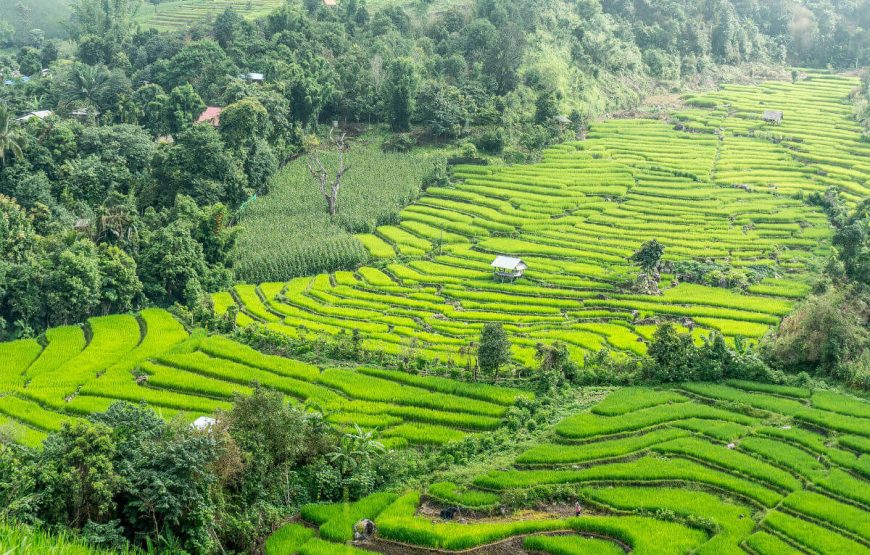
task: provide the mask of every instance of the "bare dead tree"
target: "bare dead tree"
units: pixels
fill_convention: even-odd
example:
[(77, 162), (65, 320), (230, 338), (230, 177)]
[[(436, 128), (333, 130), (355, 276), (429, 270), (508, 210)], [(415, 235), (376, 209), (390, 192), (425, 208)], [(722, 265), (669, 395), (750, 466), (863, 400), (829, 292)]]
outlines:
[(338, 209), (338, 199), (342, 177), (351, 167), (345, 163), (345, 156), (349, 149), (349, 145), (345, 142), (346, 134), (342, 133), (339, 138), (335, 138), (333, 133), (335, 128), (330, 128), (329, 141), (336, 151), (338, 159), (334, 178), (330, 179), (330, 172), (323, 163), (317, 152), (313, 152), (306, 160), (309, 171), (319, 185), (321, 192), (325, 198), (330, 216), (334, 216)]

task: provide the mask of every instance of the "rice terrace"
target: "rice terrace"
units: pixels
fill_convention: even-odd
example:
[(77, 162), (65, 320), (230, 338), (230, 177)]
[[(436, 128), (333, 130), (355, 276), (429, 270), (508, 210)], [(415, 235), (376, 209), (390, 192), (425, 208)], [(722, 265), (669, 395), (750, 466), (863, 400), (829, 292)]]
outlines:
[(0, 10), (0, 555), (508, 555), (870, 555), (870, 3), (750, 0), (23, 0)]

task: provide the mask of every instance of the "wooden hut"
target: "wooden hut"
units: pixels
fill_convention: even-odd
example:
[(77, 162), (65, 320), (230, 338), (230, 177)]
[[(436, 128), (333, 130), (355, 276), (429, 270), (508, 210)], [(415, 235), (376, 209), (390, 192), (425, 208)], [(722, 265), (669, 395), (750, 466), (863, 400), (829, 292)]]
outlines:
[(778, 110), (764, 110), (762, 115), (762, 119), (766, 122), (776, 124), (781, 124), (783, 119), (783, 112)]
[(494, 272), (494, 278), (498, 281), (509, 281), (513, 282), (517, 279), (522, 277), (527, 266), (521, 259), (504, 256), (497, 256), (491, 264)]

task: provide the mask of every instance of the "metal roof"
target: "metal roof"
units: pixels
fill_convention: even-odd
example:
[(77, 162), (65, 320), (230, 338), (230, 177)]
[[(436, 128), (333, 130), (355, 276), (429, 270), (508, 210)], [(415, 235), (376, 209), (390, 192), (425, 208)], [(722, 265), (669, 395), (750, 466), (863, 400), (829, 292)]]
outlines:
[(197, 123), (202, 123), (207, 122), (211, 123), (216, 126), (219, 125), (220, 115), (223, 109), (222, 107), (209, 106), (201, 113), (197, 120)]
[(53, 115), (53, 112), (49, 110), (40, 110), (38, 111), (30, 112), (16, 119), (16, 121), (27, 121), (34, 118), (44, 119)]
[(524, 269), (528, 266), (520, 259), (506, 256), (497, 256), (491, 264), (494, 268), (510, 270)]
[(194, 428), (200, 430), (206, 429), (215, 424), (216, 420), (213, 418), (205, 416), (200, 416), (190, 425)]

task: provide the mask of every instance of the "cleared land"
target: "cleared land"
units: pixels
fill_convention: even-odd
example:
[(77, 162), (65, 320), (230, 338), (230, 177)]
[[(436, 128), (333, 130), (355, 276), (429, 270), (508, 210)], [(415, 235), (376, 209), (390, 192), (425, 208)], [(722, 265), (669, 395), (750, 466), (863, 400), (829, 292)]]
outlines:
[[(240, 306), (239, 325), (256, 322), (293, 336), (359, 330), (367, 349), (398, 354), (413, 350), (418, 357), (466, 363), (459, 350), (476, 340), (485, 322), (502, 322), (511, 335), (516, 360), (532, 365), (535, 343), (563, 340), (577, 359), (605, 347), (615, 351), (642, 353), (655, 328), (649, 320), (692, 318), (697, 333), (717, 329), (727, 337), (759, 338), (808, 293), (814, 265), (829, 253), (832, 233), (824, 212), (797, 197), (837, 185), (850, 203), (867, 194), (870, 145), (861, 142), (859, 125), (852, 119), (848, 96), (858, 80), (813, 72), (796, 83), (771, 82), (756, 86), (725, 86), (718, 92), (686, 98), (693, 107), (673, 116), (673, 121), (642, 119), (607, 120), (593, 124), (586, 140), (548, 148), (541, 162), (533, 165), (456, 167), (454, 187), (428, 189), (424, 196), (401, 212), (399, 222), (358, 236), (373, 261), (357, 270), (297, 278), (287, 282), (245, 286), (214, 296), (219, 311), (234, 303)], [(666, 245), (666, 262), (708, 261), (768, 276), (744, 292), (690, 283), (671, 286), (671, 276), (663, 275), (661, 296), (633, 295), (626, 287), (636, 272), (626, 259), (642, 242), (653, 237)], [(513, 284), (494, 283), (489, 265), (497, 253), (521, 257), (530, 265), (525, 278)], [(762, 120), (763, 109), (783, 109), (784, 123), (775, 126)]]
[(180, 31), (195, 24), (213, 22), (215, 18), (228, 8), (232, 8), (243, 17), (250, 19), (264, 16), (283, 4), (281, 0), (173, 0), (157, 4), (145, 3), (139, 8), (135, 21), (145, 27), (151, 27), (161, 31)]
[[(869, 402), (838, 393), (826, 392), (821, 396), (848, 408), (849, 415), (827, 410), (804, 390), (753, 393), (764, 385), (741, 382), (738, 387), (694, 383), (670, 390), (639, 388), (618, 390), (588, 412), (571, 415), (544, 436), (545, 441), (520, 454), (512, 468), (493, 469), (474, 478), (470, 484), (437, 483), (428, 488), (426, 513), (421, 513), (421, 494), (411, 491), (389, 502), (383, 493), (345, 507), (316, 505), (303, 509), (301, 518), (320, 527), (320, 540), (344, 543), (352, 538), (351, 525), (359, 518), (373, 518), (379, 528), (377, 540), (356, 546), (382, 553), (393, 542), (403, 543), (408, 554), (424, 548), (450, 551), (473, 548), (497, 542), (541, 554), (622, 553), (626, 547), (639, 554), (785, 554), (789, 553), (848, 554), (870, 553), (870, 454), (841, 432), (845, 421), (855, 437), (870, 438)], [(492, 516), (503, 498), (516, 500), (549, 486), (574, 493), (585, 509), (580, 518), (572, 518), (573, 502), (559, 510), (552, 505), (507, 516)], [(468, 523), (445, 521), (433, 516), (433, 506), (465, 506)], [(309, 541), (312, 531), (294, 523), (278, 533), (277, 539), (291, 536)], [(630, 399), (652, 399), (647, 407), (636, 411)], [(747, 403), (736, 410), (731, 398), (744, 395)], [(623, 414), (612, 409), (623, 404), (629, 407)]]

